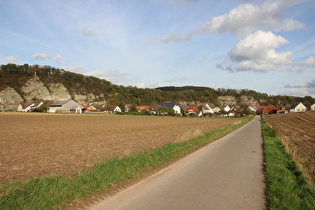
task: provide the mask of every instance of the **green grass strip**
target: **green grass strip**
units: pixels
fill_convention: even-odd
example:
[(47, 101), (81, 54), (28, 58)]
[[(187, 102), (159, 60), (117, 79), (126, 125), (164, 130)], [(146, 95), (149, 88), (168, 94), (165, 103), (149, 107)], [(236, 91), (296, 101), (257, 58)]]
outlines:
[(73, 200), (80, 199), (94, 194), (98, 192), (103, 192), (109, 189), (117, 183), (122, 183), (145, 176), (149, 172), (162, 167), (168, 163), (185, 155), (225, 135), (251, 121), (254, 118), (249, 118), (241, 123), (236, 125), (232, 124), (220, 129), (205, 133), (204, 135), (185, 142), (173, 143), (169, 143), (157, 148), (135, 155), (126, 155), (108, 159), (101, 163), (96, 165), (88, 172), (82, 173), (70, 178), (54, 175), (30, 179), (22, 183), (10, 183), (0, 186), (0, 209), (4, 210), (9, 209), (45, 209), (60, 208), (66, 205)]
[(268, 209), (294, 210), (301, 209), (305, 210), (309, 209), (311, 210), (315, 209), (315, 191), (307, 183), (305, 178), (302, 173), (298, 170), (292, 158), (285, 150), (285, 147), (281, 143), (280, 139), (276, 137), (276, 132), (272, 129), (262, 120), (262, 129), (264, 141), (265, 174), (266, 175), (267, 195), (268, 205)]

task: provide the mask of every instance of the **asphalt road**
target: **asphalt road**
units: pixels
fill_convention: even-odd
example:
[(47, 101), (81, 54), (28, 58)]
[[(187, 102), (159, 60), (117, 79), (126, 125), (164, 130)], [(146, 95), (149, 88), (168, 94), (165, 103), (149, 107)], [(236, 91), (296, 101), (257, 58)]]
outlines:
[(165, 169), (143, 181), (123, 191), (112, 197), (107, 198), (103, 201), (89, 208), (95, 210), (105, 209), (114, 210), (186, 210), (212, 209), (216, 210), (231, 209), (253, 210), (266, 209), (265, 196), (265, 188), (263, 170), (263, 160), (262, 141), (259, 117), (256, 117), (253, 121), (241, 128), (199, 150), (184, 158)]

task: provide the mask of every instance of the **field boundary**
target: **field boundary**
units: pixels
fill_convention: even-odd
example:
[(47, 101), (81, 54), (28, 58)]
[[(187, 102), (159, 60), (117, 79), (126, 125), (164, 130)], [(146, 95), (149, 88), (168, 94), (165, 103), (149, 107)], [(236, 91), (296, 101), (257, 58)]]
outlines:
[(265, 172), (267, 189), (266, 193), (268, 204), (268, 209), (313, 209), (315, 205), (315, 191), (306, 181), (306, 177), (298, 169), (292, 158), (286, 151), (285, 146), (283, 146), (280, 139), (276, 137), (276, 131), (268, 126), (262, 117), (261, 121), (262, 131), (264, 142), (264, 152)]
[(192, 152), (197, 150), (211, 142), (218, 139), (239, 128), (251, 121), (254, 117), (251, 117), (237, 124), (230, 124), (221, 129), (217, 129), (185, 142), (169, 143), (157, 148), (140, 153), (136, 155), (124, 155), (113, 158), (110, 158), (99, 164), (97, 164), (88, 171), (83, 171), (71, 178), (55, 175), (29, 179), (22, 183), (10, 183), (2, 185), (0, 189), (0, 205), (2, 209), (45, 209), (66, 207), (70, 207), (77, 204), (82, 205), (81, 201), (85, 202), (85, 197), (97, 197), (103, 195), (107, 192), (119, 187), (126, 185), (138, 180), (159, 169), (168, 165), (172, 162), (187, 155)]

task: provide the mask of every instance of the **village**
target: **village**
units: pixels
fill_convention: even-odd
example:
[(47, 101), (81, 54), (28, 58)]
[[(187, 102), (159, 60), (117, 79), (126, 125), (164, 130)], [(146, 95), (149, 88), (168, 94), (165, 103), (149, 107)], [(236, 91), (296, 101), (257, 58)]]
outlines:
[(59, 100), (54, 102), (50, 100), (33, 102), (34, 103), (20, 103), (16, 111), (21, 112), (37, 112), (60, 113), (74, 113), (78, 114), (87, 113), (91, 114), (95, 113), (121, 114), (128, 113), (148, 115), (158, 115), (183, 116), (206, 117), (240, 117), (246, 115), (251, 115), (278, 114), (298, 112), (304, 112), (310, 110), (315, 110), (315, 104), (309, 106), (303, 103), (302, 102), (296, 105), (289, 104), (278, 107), (272, 105), (266, 106), (250, 106), (230, 105), (216, 106), (210, 102), (198, 107), (194, 106), (180, 105), (175, 102), (164, 102), (159, 105), (147, 106), (146, 105), (140, 106), (134, 106), (131, 104), (125, 104), (123, 108), (118, 105), (82, 105), (70, 99), (66, 100)]

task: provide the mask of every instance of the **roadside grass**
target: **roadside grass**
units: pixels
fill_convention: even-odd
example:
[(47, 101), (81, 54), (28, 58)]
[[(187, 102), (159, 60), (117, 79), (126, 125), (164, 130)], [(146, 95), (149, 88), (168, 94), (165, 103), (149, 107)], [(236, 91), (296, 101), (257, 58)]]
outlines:
[(262, 124), (262, 130), (264, 141), (264, 148), (265, 170), (267, 190), (268, 209), (284, 209), (288, 210), (290, 209), (294, 210), (299, 209), (307, 210), (308, 209), (313, 210), (315, 207), (315, 190), (306, 182), (306, 178), (297, 168), (295, 163), (290, 155), (286, 151), (279, 138), (276, 137), (276, 131), (269, 127), (262, 118), (261, 126)]
[(126, 155), (110, 158), (101, 163), (97, 164), (90, 169), (84, 171), (70, 178), (56, 175), (53, 175), (30, 179), (22, 183), (8, 183), (0, 186), (0, 209), (4, 210), (9, 209), (52, 209), (65, 207), (74, 200), (79, 200), (89, 196), (96, 195), (111, 189), (117, 184), (126, 183), (139, 178), (143, 177), (153, 171), (165, 166), (171, 162), (192, 152), (221, 137), (241, 127), (253, 119), (253, 116), (237, 124), (231, 124), (223, 128), (208, 132), (203, 135), (187, 141), (174, 143), (169, 143), (157, 148), (133, 155)]

